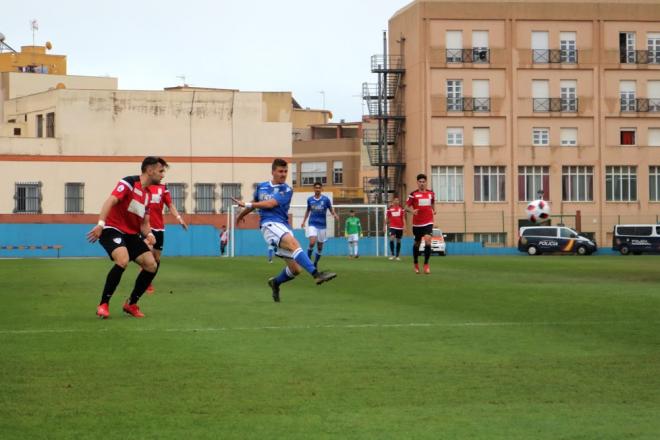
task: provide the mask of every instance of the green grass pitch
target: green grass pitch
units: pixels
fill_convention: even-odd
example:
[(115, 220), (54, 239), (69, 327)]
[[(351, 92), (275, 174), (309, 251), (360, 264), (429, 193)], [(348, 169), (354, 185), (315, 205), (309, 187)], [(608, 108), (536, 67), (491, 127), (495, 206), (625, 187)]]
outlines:
[(106, 259), (60, 260), (0, 260), (0, 438), (5, 439), (322, 439), (326, 438), (385, 439), (660, 439), (660, 257), (462, 257), (432, 258), (432, 276), (414, 275), (410, 261), (396, 262), (372, 258), (353, 260), (327, 257), (321, 260), (321, 268), (338, 272), (338, 279), (317, 287), (306, 273), (282, 287), (282, 303), (273, 303), (265, 280), (282, 269), (281, 261), (268, 265), (264, 258), (165, 258), (155, 283), (156, 293), (141, 300), (144, 320), (123, 316), (120, 307), (135, 281), (136, 267), (127, 270), (110, 306), (111, 319), (103, 321), (93, 315), (110, 262)]

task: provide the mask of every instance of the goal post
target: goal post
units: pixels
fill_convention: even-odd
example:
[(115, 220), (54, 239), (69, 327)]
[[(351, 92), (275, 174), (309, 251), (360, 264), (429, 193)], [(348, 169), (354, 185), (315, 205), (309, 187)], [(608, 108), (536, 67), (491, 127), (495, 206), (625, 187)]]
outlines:
[[(324, 255), (346, 255), (348, 247), (344, 234), (345, 222), (352, 209), (361, 222), (363, 237), (360, 241), (360, 255), (369, 256), (388, 256), (387, 235), (383, 230), (384, 220), (386, 215), (387, 205), (381, 204), (338, 204), (332, 206), (340, 219), (336, 220), (328, 211), (326, 216), (327, 228), (327, 241), (324, 247)], [(241, 209), (236, 205), (232, 205), (230, 210), (228, 257), (255, 255), (265, 255), (267, 247), (257, 226), (253, 229), (236, 228), (236, 218)], [(301, 226), (307, 207), (306, 205), (292, 204), (289, 210), (289, 221), (291, 228), (303, 249), (307, 249), (307, 239), (304, 231)], [(252, 220), (249, 224), (255, 224)], [(249, 216), (258, 214), (254, 213)]]

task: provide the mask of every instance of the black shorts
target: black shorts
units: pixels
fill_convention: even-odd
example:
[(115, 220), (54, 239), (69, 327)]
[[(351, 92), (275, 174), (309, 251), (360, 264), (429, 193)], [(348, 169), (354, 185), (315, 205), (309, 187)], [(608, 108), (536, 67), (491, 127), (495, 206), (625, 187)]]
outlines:
[(432, 235), (433, 230), (433, 226), (431, 223), (430, 225), (422, 226), (416, 227), (418, 226), (413, 226), (412, 230), (415, 238), (415, 241), (419, 241), (426, 235)]
[(403, 234), (403, 231), (404, 230), (400, 229), (389, 228), (389, 234), (390, 236), (394, 235), (396, 239), (401, 239)]
[(154, 249), (162, 251), (163, 250), (164, 242), (164, 231), (160, 231), (152, 230), (152, 232), (156, 238), (156, 242), (153, 247)]
[(99, 241), (108, 254), (112, 261), (112, 252), (119, 247), (126, 247), (128, 251), (130, 261), (134, 261), (138, 257), (144, 253), (151, 251), (139, 234), (125, 234), (113, 228), (104, 228)]

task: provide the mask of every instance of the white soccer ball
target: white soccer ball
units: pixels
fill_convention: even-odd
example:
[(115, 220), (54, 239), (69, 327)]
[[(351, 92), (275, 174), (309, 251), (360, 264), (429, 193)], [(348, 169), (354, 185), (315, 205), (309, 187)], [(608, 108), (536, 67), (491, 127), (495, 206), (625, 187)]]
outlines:
[(537, 224), (545, 222), (550, 216), (550, 206), (548, 201), (542, 200), (536, 200), (529, 203), (526, 210), (527, 215), (528, 219), (531, 223)]

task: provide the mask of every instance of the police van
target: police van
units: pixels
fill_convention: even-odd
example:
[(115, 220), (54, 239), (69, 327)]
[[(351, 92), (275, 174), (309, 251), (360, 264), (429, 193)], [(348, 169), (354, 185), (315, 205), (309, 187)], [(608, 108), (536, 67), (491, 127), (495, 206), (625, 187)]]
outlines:
[(646, 224), (636, 224), (634, 225), (615, 225), (613, 233), (613, 250), (618, 251), (623, 255), (628, 255), (631, 253), (638, 255), (645, 252), (660, 252), (660, 225)]
[(579, 255), (589, 255), (597, 251), (597, 246), (595, 242), (586, 237), (580, 235), (572, 229), (564, 226), (532, 226), (532, 227), (520, 227), (520, 237), (518, 243), (518, 250), (522, 252), (526, 252), (530, 255), (539, 255), (543, 253), (575, 253)]

